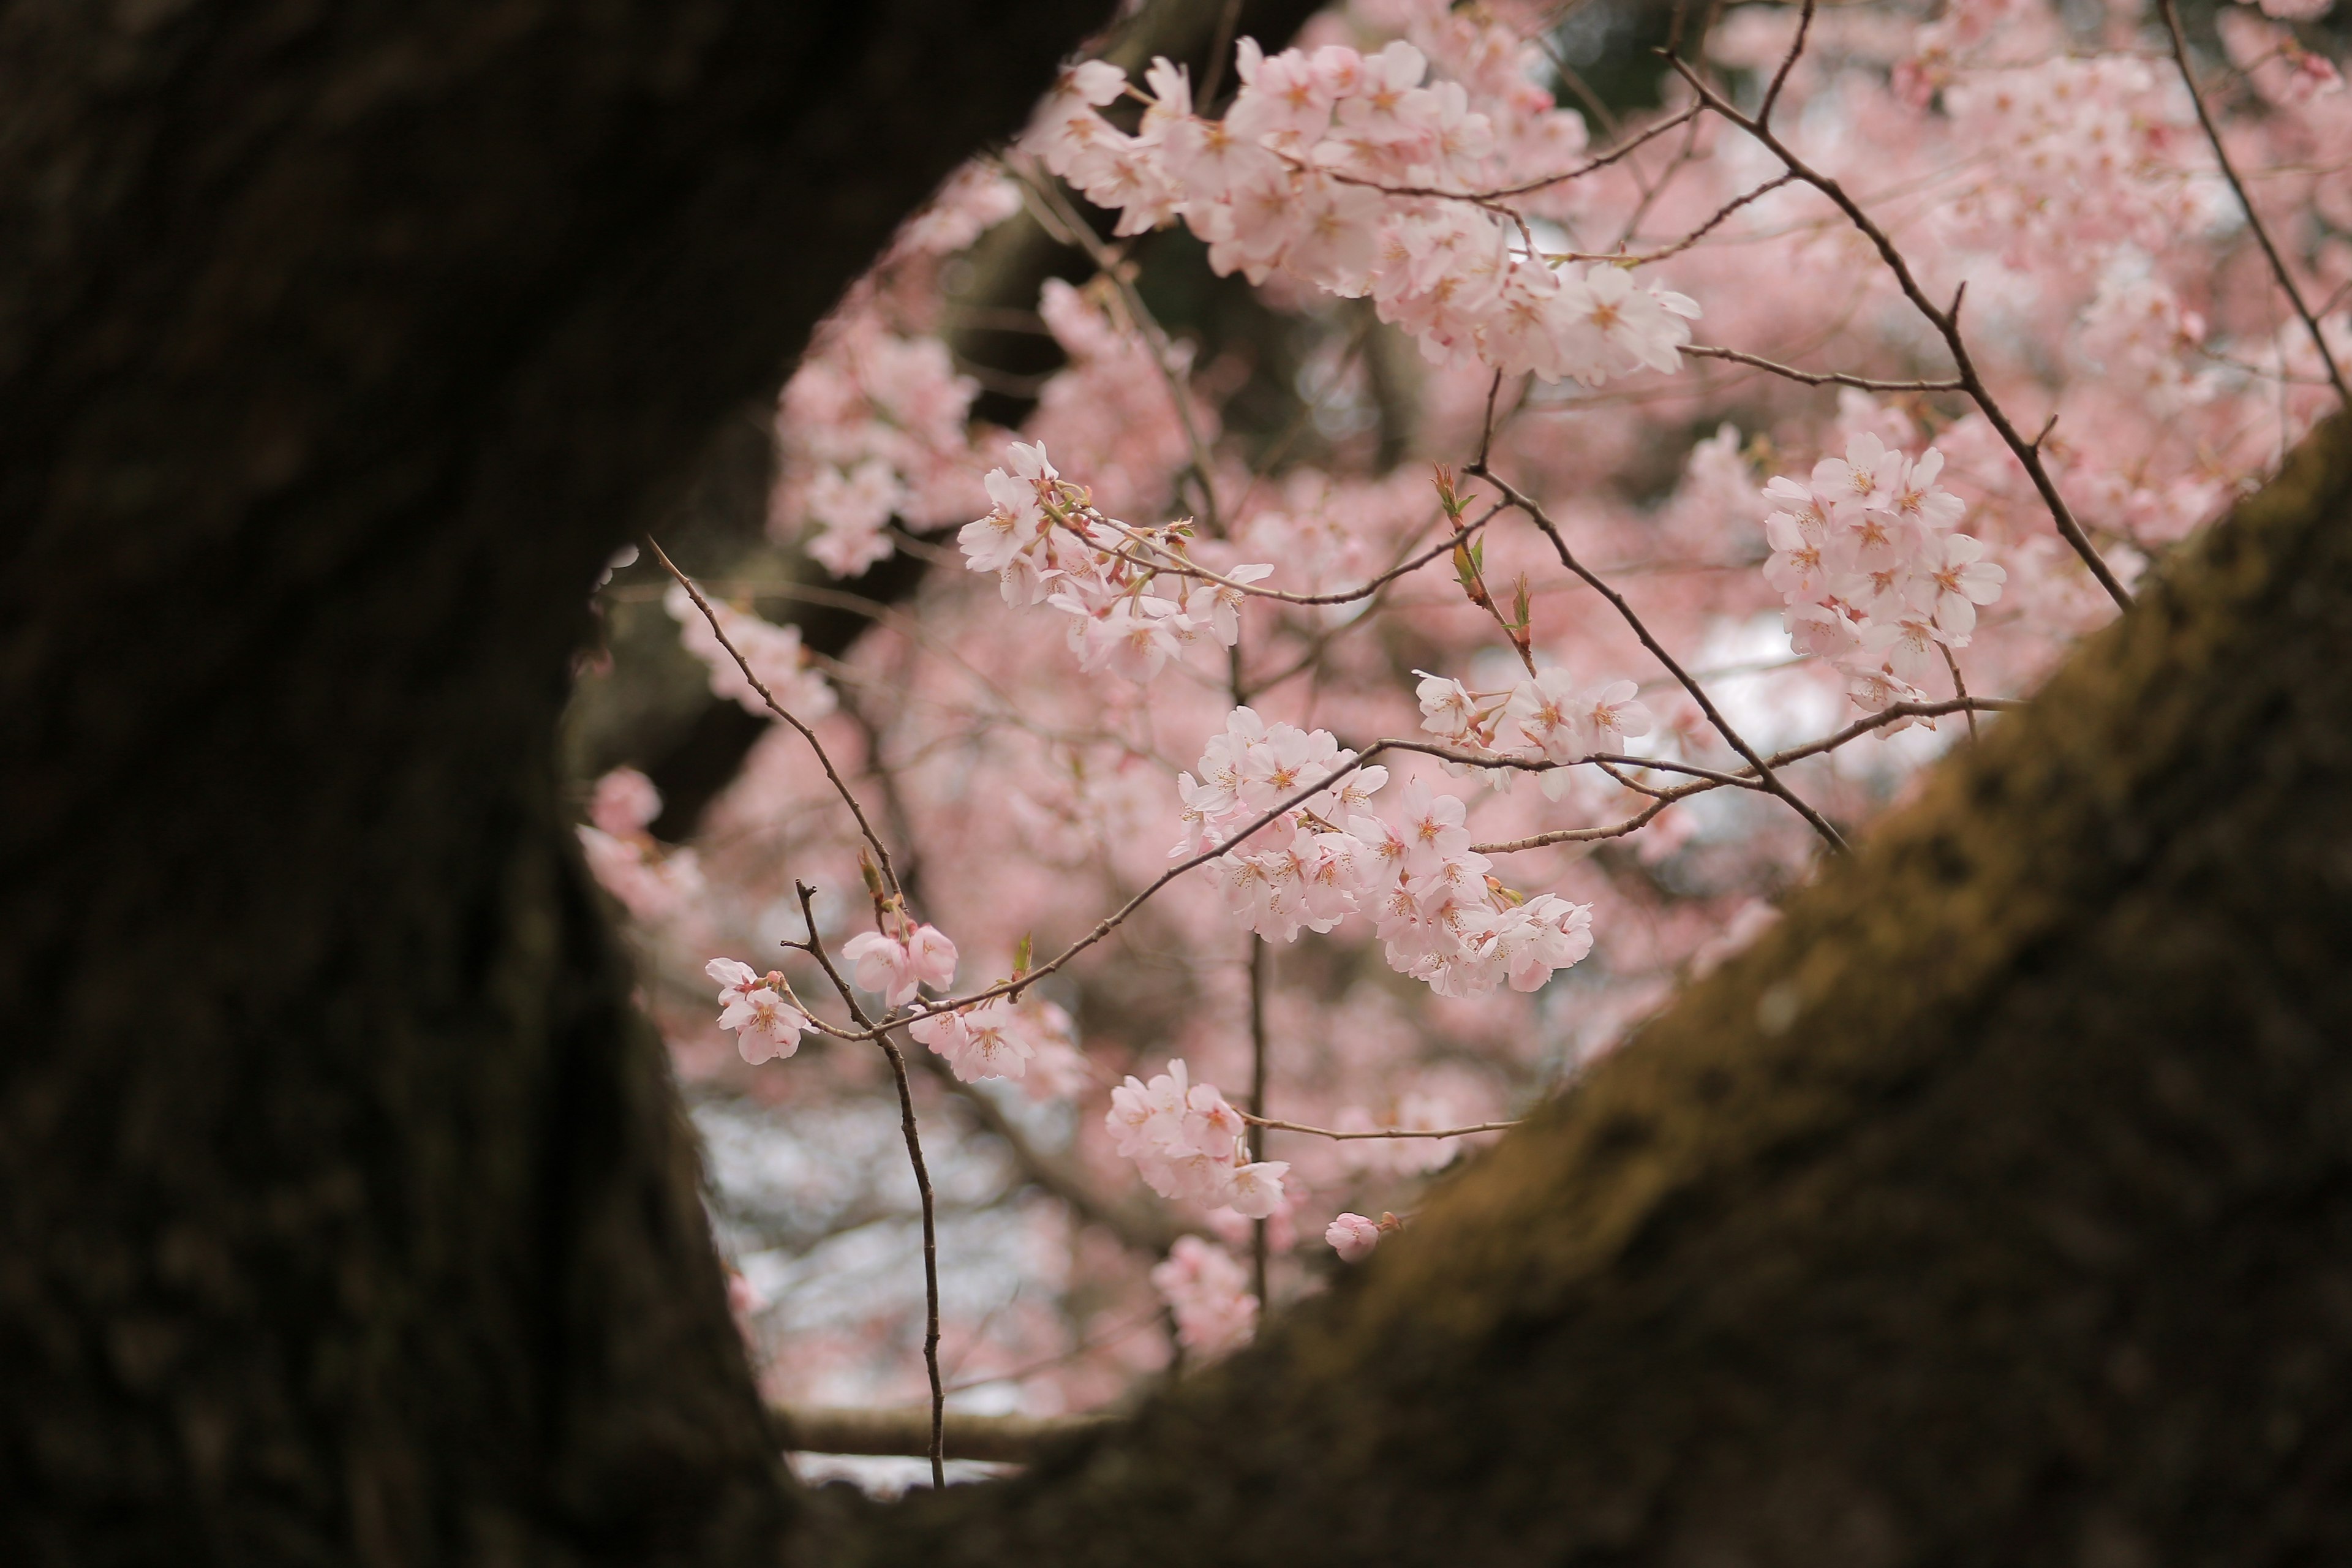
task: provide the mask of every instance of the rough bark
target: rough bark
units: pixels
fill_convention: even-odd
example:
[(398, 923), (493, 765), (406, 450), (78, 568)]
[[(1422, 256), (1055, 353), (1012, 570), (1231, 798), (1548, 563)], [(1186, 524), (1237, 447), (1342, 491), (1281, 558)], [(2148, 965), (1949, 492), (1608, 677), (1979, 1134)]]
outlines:
[(552, 729), (597, 565), (676, 490), (725, 412), (772, 387), (810, 326), (934, 181), (971, 149), (1012, 129), (1102, 0), (817, 5), (454, 0), (412, 4), (196, 3), (0, 7), (0, 1559), (14, 1563), (735, 1562), (769, 1559), (793, 1507), (727, 1315), (671, 1086), (570, 847), (551, 774)]
[(1770, 933), (1433, 1199), (1415, 1225), (1334, 1293), (1276, 1326), (1265, 1343), (1156, 1402), (1131, 1426), (1067, 1448), (1019, 1481), (838, 1524), (838, 1561), (875, 1564), (1477, 1563), (2242, 1565), (2352, 1559), (2352, 423), (2340, 416), (2117, 626), (2091, 640), (2032, 704), (1941, 767), (1921, 802), (1874, 826), (1855, 862), (1828, 867)]

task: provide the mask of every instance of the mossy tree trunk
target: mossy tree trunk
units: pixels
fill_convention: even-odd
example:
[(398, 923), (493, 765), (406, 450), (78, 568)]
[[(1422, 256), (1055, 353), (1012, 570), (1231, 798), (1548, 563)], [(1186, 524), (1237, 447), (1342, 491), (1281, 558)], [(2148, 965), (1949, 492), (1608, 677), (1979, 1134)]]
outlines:
[(555, 711), (597, 563), (679, 484), (714, 423), (774, 375), (815, 316), (952, 157), (1014, 120), (1087, 7), (432, 5), (201, 4), (0, 10), (0, 1552), (10, 1563), (2293, 1563), (2352, 1558), (2352, 435), (2339, 421), (2134, 613), (1803, 895), (1777, 931), (1433, 1200), (1413, 1230), (1250, 1352), (1006, 1485), (889, 1510), (798, 1492), (779, 1468), (724, 1308), (672, 1092), (568, 847), (550, 763)]

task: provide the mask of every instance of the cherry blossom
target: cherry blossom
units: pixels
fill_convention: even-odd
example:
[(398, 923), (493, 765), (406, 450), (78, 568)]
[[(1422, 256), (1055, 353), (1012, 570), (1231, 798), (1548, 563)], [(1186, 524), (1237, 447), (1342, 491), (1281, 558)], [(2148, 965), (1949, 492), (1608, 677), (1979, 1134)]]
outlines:
[(1254, 1333), (1260, 1303), (1247, 1289), (1244, 1270), (1227, 1253), (1199, 1237), (1187, 1236), (1176, 1240), (1166, 1261), (1152, 1268), (1150, 1279), (1176, 1320), (1179, 1342), (1188, 1350), (1206, 1357), (1218, 1357), (1247, 1342)]
[(865, 990), (882, 994), (889, 1005), (898, 1006), (911, 1001), (923, 984), (944, 990), (951, 984), (959, 955), (952, 942), (932, 926), (914, 925), (902, 938), (869, 931), (852, 936), (842, 947), (843, 955), (852, 963), (855, 982)]
[(739, 1048), (744, 1061), (752, 1065), (790, 1058), (797, 1051), (801, 1037), (808, 1026), (807, 1016), (781, 994), (782, 976), (758, 974), (741, 962), (722, 957), (711, 960), (705, 969), (708, 976), (721, 985), (718, 997), (722, 1008), (718, 1026), (737, 1033)]
[(1352, 1264), (1361, 1261), (1371, 1255), (1381, 1238), (1381, 1229), (1377, 1223), (1360, 1215), (1342, 1212), (1327, 1227), (1324, 1237), (1344, 1262)]

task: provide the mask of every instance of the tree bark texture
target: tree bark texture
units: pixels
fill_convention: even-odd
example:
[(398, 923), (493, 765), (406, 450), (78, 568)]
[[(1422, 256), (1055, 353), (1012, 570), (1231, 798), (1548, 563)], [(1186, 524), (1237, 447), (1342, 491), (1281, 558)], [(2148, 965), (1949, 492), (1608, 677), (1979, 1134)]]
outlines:
[(876, 0), (854, 6), (680, 0), (22, 4), (0, 10), (0, 1560), (15, 1564), (771, 1562), (794, 1506), (727, 1314), (674, 1091), (572, 849), (551, 771), (552, 731), (598, 565), (677, 490), (726, 411), (773, 387), (812, 324), (956, 160), (1015, 126), (1103, 0)]
[(1874, 826), (1854, 863), (1828, 865), (1774, 930), (1436, 1195), (1412, 1226), (1328, 1296), (1276, 1322), (1260, 1345), (1163, 1396), (1129, 1427), (1070, 1446), (1016, 1482), (839, 1522), (837, 1561), (871, 1564), (1637, 1563), (1707, 1568), (2335, 1563), (2352, 1560), (2352, 422), (2340, 416), (2020, 711), (1940, 766), (1920, 801)]

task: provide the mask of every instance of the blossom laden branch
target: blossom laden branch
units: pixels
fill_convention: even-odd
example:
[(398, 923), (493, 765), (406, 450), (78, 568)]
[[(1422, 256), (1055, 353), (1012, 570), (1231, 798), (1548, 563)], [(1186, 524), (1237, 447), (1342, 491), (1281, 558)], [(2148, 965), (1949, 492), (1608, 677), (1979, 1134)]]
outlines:
[(1839, 831), (1786, 785), (1722, 714), (1705, 689), (1662, 645), (1623, 595), (1582, 563), (1572, 552), (1559, 528), (1540, 504), (1496, 475), (1490, 467), (1483, 465), (1471, 471), (1498, 490), (1511, 505), (1532, 520), (1550, 542), (1563, 565), (1609, 602), (1643, 644), (1690, 695), (1719, 735), (1756, 770), (1765, 787), (1794, 809), (1835, 852), (1845, 853), (1849, 847)]

